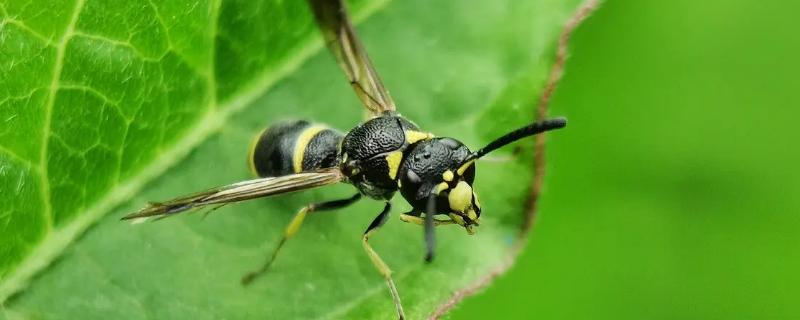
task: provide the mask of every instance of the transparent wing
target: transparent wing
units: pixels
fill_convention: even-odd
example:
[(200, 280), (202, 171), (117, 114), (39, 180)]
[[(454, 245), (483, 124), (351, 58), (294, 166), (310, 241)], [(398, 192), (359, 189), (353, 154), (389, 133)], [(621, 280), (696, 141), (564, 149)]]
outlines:
[(192, 209), (212, 205), (220, 205), (252, 199), (277, 195), (314, 188), (339, 182), (343, 179), (343, 175), (338, 168), (330, 168), (317, 171), (293, 174), (277, 177), (271, 177), (255, 179), (224, 186), (163, 202), (150, 203), (147, 207), (122, 218), (123, 220), (147, 218), (160, 218)]
[(347, 76), (358, 97), (366, 107), (374, 115), (378, 115), (385, 111), (395, 111), (395, 105), (390, 95), (384, 87), (363, 46), (357, 37), (344, 5), (341, 0), (309, 0), (313, 12), (326, 44)]

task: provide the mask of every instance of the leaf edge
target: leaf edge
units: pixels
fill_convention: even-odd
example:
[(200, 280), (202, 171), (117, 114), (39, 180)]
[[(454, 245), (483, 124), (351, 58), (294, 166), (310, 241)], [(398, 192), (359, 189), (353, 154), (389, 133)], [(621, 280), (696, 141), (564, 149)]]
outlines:
[[(440, 319), (445, 316), (465, 299), (481, 292), (491, 284), (495, 279), (504, 274), (514, 265), (516, 259), (525, 247), (536, 217), (538, 201), (544, 181), (546, 163), (545, 158), (545, 143), (546, 133), (535, 136), (535, 147), (533, 163), (534, 173), (531, 189), (524, 213), (523, 224), (509, 251), (504, 260), (491, 270), (488, 274), (463, 288), (454, 292), (448, 299), (436, 307), (427, 319), (434, 320)], [(553, 64), (550, 70), (548, 78), (536, 107), (536, 119), (544, 119), (547, 115), (551, 98), (558, 86), (563, 75), (569, 47), (569, 41), (573, 32), (602, 5), (603, 0), (584, 0), (566, 21), (559, 35)]]

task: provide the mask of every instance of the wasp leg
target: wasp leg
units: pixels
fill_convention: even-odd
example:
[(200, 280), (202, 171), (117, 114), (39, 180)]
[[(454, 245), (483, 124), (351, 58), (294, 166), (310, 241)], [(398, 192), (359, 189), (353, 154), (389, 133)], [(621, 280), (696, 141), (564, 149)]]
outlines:
[[(404, 222), (410, 223), (422, 226), (424, 226), (424, 219), (419, 217), (419, 212), (410, 211), (412, 212), (405, 213), (400, 215), (400, 220)], [(451, 219), (447, 220), (438, 219), (434, 219), (434, 226), (437, 226), (454, 224), (457, 223)]]
[(369, 237), (375, 232), (387, 221), (391, 207), (391, 203), (387, 202), (382, 212), (374, 219), (365, 232), (362, 237), (362, 243), (365, 250), (376, 268), (386, 280), (392, 296), (393, 301), (400, 319), (404, 319), (405, 318), (400, 298), (396, 287), (391, 277), (391, 271), (386, 264), (368, 243)]
[[(427, 214), (425, 219), (419, 217), (420, 213), (418, 212), (412, 211), (400, 215), (400, 220), (404, 222), (411, 223), (418, 225), (423, 226), (427, 226), (426, 222), (428, 221)], [(427, 253), (425, 259), (426, 262), (430, 262), (433, 257), (433, 251), (435, 244), (435, 239), (432, 238), (430, 232), (427, 227), (426, 227), (425, 232), (426, 247)], [(457, 224), (457, 222), (451, 219), (447, 220), (436, 219), (431, 219), (434, 228), (443, 225)]]
[(304, 207), (297, 213), (287, 227), (283, 236), (274, 249), (264, 264), (258, 269), (243, 276), (241, 281), (243, 285), (247, 285), (260, 275), (267, 270), (274, 261), (279, 251), (287, 240), (291, 237), (298, 231), (307, 215), (316, 212), (333, 210), (343, 208), (355, 202), (361, 198), (361, 194), (359, 193), (349, 198), (345, 199), (331, 201), (311, 204)]

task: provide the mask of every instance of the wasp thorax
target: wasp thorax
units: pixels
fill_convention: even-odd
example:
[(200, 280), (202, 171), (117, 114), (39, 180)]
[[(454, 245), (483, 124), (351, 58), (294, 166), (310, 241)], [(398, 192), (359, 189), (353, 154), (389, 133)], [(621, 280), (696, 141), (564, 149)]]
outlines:
[(386, 113), (362, 124), (350, 131), (342, 140), (342, 168), (349, 181), (358, 188), (360, 192), (372, 198), (379, 199), (390, 199), (396, 191), (396, 175), (405, 150), (409, 145), (406, 132), (418, 130), (416, 125), (393, 113)]
[(429, 214), (446, 214), (462, 226), (475, 225), (480, 214), (480, 207), (472, 187), (475, 174), (474, 164), (470, 164), (459, 172), (460, 167), (471, 152), (463, 143), (451, 138), (435, 138), (426, 141), (422, 141), (411, 146), (399, 170), (398, 175), (401, 195), (418, 211), (428, 213), (428, 197), (432, 194), (436, 196), (435, 212)]

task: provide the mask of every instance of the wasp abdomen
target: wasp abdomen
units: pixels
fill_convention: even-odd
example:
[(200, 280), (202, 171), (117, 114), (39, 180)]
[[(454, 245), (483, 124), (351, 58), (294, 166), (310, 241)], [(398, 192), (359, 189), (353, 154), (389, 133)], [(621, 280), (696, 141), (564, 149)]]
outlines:
[(341, 133), (324, 125), (311, 123), (305, 120), (282, 121), (269, 127), (254, 138), (248, 158), (251, 170), (258, 176), (263, 177), (278, 176), (336, 166), (338, 162), (339, 146), (343, 137)]

